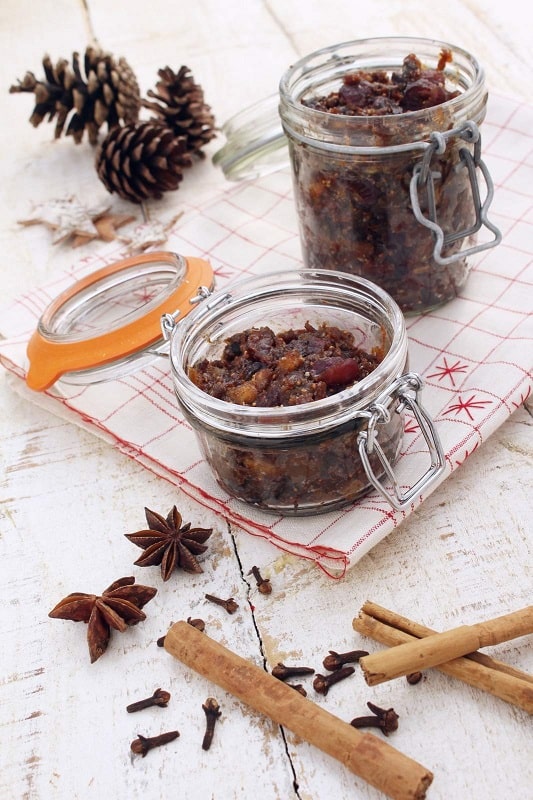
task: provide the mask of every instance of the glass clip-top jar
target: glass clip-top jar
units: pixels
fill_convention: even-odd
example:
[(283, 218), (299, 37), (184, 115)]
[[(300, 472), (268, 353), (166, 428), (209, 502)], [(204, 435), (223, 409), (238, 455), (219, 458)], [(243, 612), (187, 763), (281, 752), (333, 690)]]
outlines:
[[(493, 183), (480, 155), (480, 126), (485, 116), (487, 99), (483, 70), (475, 58), (459, 47), (428, 39), (387, 37), (342, 43), (310, 54), (289, 68), (280, 81), (280, 116), (288, 141), (305, 266), (339, 269), (368, 278), (388, 291), (406, 313), (419, 313), (439, 306), (455, 297), (466, 281), (469, 269), (468, 256), (499, 243), (502, 234), (486, 217), (493, 194)], [(489, 241), (475, 242), (473, 237), (485, 226), (492, 235)], [(477, 167), (486, 183), (486, 199), (481, 201)]]
[(333, 269), (364, 277), (384, 288), (407, 314), (426, 312), (455, 298), (467, 280), (473, 255), (499, 244), (502, 234), (487, 217), (494, 191), (491, 175), (481, 157), (481, 127), (486, 112), (487, 94), (483, 69), (476, 58), (459, 47), (434, 40), (411, 37), (380, 37), (336, 44), (307, 55), (288, 68), (280, 80), (278, 109), (281, 122), (276, 135), (272, 97), (235, 116), (221, 128), (228, 141), (213, 157), (230, 180), (257, 177), (290, 162), (303, 258), (306, 267)]
[[(420, 402), (421, 378), (407, 370), (407, 338), (404, 318), (398, 306), (386, 292), (365, 279), (330, 270), (308, 270), (273, 273), (236, 282), (217, 292), (213, 292), (213, 271), (208, 262), (161, 250), (116, 262), (80, 279), (60, 294), (44, 311), (27, 348), (29, 364), (26, 381), (31, 389), (42, 392), (57, 383), (57, 391), (117, 379), (164, 357), (170, 363), (177, 402), (196, 434), (205, 458), (218, 481), (232, 496), (269, 511), (290, 515), (319, 514), (351, 503), (375, 487), (396, 510), (404, 508), (438, 479), (444, 467), (444, 457), (435, 426)], [(346, 388), (322, 399), (288, 406), (257, 407), (219, 399), (201, 390), (190, 378), (190, 369), (202, 358), (217, 358), (229, 337), (244, 330), (269, 325), (276, 333), (287, 328), (333, 326), (348, 336), (363, 353), (377, 353), (371, 372)], [(430, 457), (426, 472), (406, 487), (394, 470), (404, 435), (403, 409), (411, 411), (422, 432)], [(287, 381), (295, 379), (288, 369)]]
[[(196, 433), (202, 452), (221, 486), (233, 496), (249, 504), (284, 515), (304, 515), (322, 513), (350, 504), (375, 487), (394, 509), (403, 509), (440, 477), (446, 462), (434, 423), (420, 403), (421, 377), (407, 371), (407, 338), (403, 314), (389, 295), (367, 280), (330, 270), (304, 270), (271, 274), (242, 280), (202, 303), (181, 323), (167, 319), (166, 330), (170, 340), (170, 358), (175, 392), (180, 407)], [(191, 369), (207, 361), (218, 364), (226, 344), (244, 331), (270, 328), (274, 333), (301, 330), (310, 325), (315, 329), (330, 324), (352, 335), (359, 348), (368, 353), (378, 351), (384, 356), (376, 368), (351, 386), (322, 399), (285, 406), (259, 406), (229, 402), (206, 392), (191, 379)], [(403, 412), (407, 406), (419, 425), (429, 453), (429, 465), (425, 473), (405, 489), (393, 468), (400, 454), (404, 427)]]

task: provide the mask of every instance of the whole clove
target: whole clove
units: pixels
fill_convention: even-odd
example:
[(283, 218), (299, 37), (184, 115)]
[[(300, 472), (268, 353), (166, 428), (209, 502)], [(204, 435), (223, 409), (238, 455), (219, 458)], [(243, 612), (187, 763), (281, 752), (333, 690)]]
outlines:
[(206, 728), (202, 744), (202, 749), (206, 751), (210, 748), (213, 738), (214, 730), (217, 719), (221, 716), (221, 713), (219, 705), (216, 699), (212, 697), (208, 697), (204, 704), (202, 706), (206, 716)]
[(165, 707), (167, 706), (171, 696), (169, 692), (159, 688), (156, 689), (151, 697), (129, 704), (126, 708), (127, 713), (133, 713), (149, 707), (157, 706), (160, 707)]
[(307, 692), (301, 683), (297, 684), (294, 684), (288, 683), (285, 685), (289, 686), (299, 693), (304, 697), (307, 697)]
[(154, 737), (145, 737), (139, 734), (138, 733), (138, 738), (132, 741), (130, 747), (132, 752), (140, 755), (144, 758), (149, 750), (150, 750), (168, 743), (179, 737), (179, 733), (177, 730), (164, 733)]
[(253, 575), (256, 580), (258, 591), (262, 594), (271, 594), (272, 590), (272, 587), (269, 579), (263, 578), (258, 567), (257, 566), (253, 566), (249, 574), (253, 574)]
[(361, 658), (369, 654), (367, 651), (361, 650), (350, 651), (346, 653), (340, 654), (330, 649), (329, 655), (324, 658), (323, 663), (324, 668), (331, 671), (334, 671), (339, 669), (347, 663), (355, 663)]
[(295, 666), (287, 666), (279, 662), (272, 670), (272, 676), (282, 681), (295, 676), (310, 674), (314, 674), (315, 670), (309, 667)]
[(350, 676), (355, 672), (355, 668), (350, 666), (346, 666), (333, 671), (330, 675), (326, 676), (319, 674), (317, 674), (313, 682), (313, 687), (317, 693), (323, 694), (325, 696), (328, 692), (330, 687), (336, 683)]
[(205, 621), (202, 619), (198, 618), (194, 618), (188, 617), (186, 622), (190, 625), (203, 632), (205, 631)]
[(392, 732), (396, 731), (398, 727), (398, 723), (399, 715), (395, 712), (393, 708), (385, 709), (381, 708), (370, 702), (367, 702), (368, 709), (373, 712), (371, 716), (364, 716), (353, 719), (350, 723), (353, 727), (358, 728), (374, 727), (378, 728), (387, 736)]
[(238, 603), (231, 597), (225, 600), (210, 594), (205, 594), (205, 599), (224, 608), (228, 614), (234, 614), (239, 607)]

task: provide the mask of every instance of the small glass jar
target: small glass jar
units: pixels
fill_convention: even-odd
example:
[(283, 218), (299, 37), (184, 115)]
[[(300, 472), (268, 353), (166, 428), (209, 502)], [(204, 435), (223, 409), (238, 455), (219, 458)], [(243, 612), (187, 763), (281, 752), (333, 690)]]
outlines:
[[(475, 58), (460, 48), (430, 39), (392, 37), (353, 41), (322, 49), (298, 61), (286, 71), (280, 82), (280, 115), (289, 146), (304, 262), (308, 268), (330, 268), (365, 277), (385, 289), (406, 313), (418, 313), (435, 308), (456, 296), (465, 282), (469, 271), (468, 255), (499, 243), (501, 235), (485, 216), (492, 197), (492, 182), (480, 155), (480, 127), (485, 115), (487, 97), (483, 70)], [(424, 67), (436, 70), (443, 51), (448, 51), (452, 58), (444, 67), (446, 88), (458, 95), (438, 105), (418, 110), (372, 116), (336, 114), (307, 107), (304, 102), (339, 90), (345, 76), (361, 71), (384, 71), (387, 76), (401, 72), (403, 61), (410, 54), (415, 54)], [(474, 243), (476, 234), (484, 226), (494, 234), (490, 241)], [(482, 172), (487, 195), (482, 202), (477, 178)]]
[[(182, 411), (196, 433), (205, 458), (221, 486), (233, 497), (272, 512), (287, 515), (317, 514), (351, 504), (375, 486), (395, 508), (401, 508), (439, 476), (444, 466), (444, 457), (433, 424), (416, 399), (422, 383), (417, 376), (407, 372), (407, 339), (404, 318), (398, 306), (386, 292), (365, 279), (330, 270), (306, 270), (291, 272), (279, 272), (244, 280), (205, 300), (180, 323), (168, 318), (171, 367), (175, 392)], [(219, 359), (228, 337), (251, 328), (269, 326), (275, 333), (304, 327), (307, 321), (313, 326), (334, 325), (353, 334), (356, 346), (367, 352), (379, 352), (383, 357), (379, 365), (364, 379), (330, 397), (293, 406), (261, 407), (240, 405), (213, 397), (197, 387), (189, 377), (189, 369), (202, 359)], [(416, 417), (427, 442), (431, 463), (427, 472), (405, 493), (401, 492), (392, 468), (399, 455), (403, 436), (403, 411), (407, 405)], [(387, 487), (380, 481), (385, 475)]]

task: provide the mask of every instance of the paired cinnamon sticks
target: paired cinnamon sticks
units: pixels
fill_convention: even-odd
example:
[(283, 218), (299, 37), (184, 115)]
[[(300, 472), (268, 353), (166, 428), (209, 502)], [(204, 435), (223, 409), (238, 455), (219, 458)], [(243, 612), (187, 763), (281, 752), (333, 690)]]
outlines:
[(395, 800), (423, 800), (433, 779), (432, 773), (420, 764), (372, 734), (360, 731), (303, 696), (259, 667), (234, 653), (185, 622), (176, 622), (165, 636), (164, 647), (171, 655), (275, 722), (285, 727), (339, 761), (361, 778)]
[(391, 647), (359, 660), (368, 685), (375, 685), (387, 680), (431, 667), (460, 679), (470, 685), (484, 690), (533, 714), (533, 677), (476, 651), (480, 647), (497, 644), (533, 632), (533, 606), (476, 625), (464, 626), (442, 633), (438, 633), (369, 601), (363, 605), (358, 617), (352, 621), (355, 630)]

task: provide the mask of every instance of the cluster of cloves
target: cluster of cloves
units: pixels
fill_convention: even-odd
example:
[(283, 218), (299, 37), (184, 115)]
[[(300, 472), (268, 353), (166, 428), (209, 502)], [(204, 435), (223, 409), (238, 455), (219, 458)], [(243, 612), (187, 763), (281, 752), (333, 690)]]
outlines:
[[(179, 730), (165, 732), (153, 737), (146, 737), (140, 734), (131, 742), (130, 749), (134, 753), (145, 757), (150, 750), (168, 743), (179, 737)], [(202, 749), (208, 750), (212, 743), (216, 721), (221, 715), (220, 707), (216, 699), (209, 696), (202, 707), (206, 717), (206, 727), (202, 743)], [(171, 697), (169, 692), (159, 688), (149, 697), (130, 704), (126, 707), (127, 713), (134, 713), (150, 707), (166, 707)]]
[[(328, 676), (316, 673), (313, 683), (313, 687), (316, 692), (326, 696), (331, 686), (352, 675), (355, 671), (354, 667), (345, 665), (351, 662), (357, 662), (363, 655), (368, 655), (367, 651), (358, 650), (340, 654), (331, 650), (323, 661), (323, 667), (331, 672)], [(314, 674), (315, 670), (311, 667), (289, 666), (279, 663), (272, 669), (272, 676), (284, 681), (295, 676)], [(306, 697), (306, 692), (301, 684), (289, 684)]]
[[(232, 615), (238, 610), (239, 605), (232, 597), (225, 599), (220, 598), (211, 594), (205, 594), (205, 599), (224, 608), (228, 614)], [(258, 567), (254, 565), (248, 573), (254, 576), (258, 589), (261, 594), (271, 594), (272, 591), (272, 587), (269, 579), (263, 578)]]
[(312, 685), (316, 691), (326, 696), (330, 687), (336, 683), (352, 675), (355, 671), (354, 666), (345, 666), (348, 664), (358, 662), (361, 657), (368, 655), (367, 651), (359, 650), (350, 651), (346, 653), (340, 654), (330, 649), (328, 656), (323, 659), (323, 667), (331, 673), (326, 676), (321, 674), (317, 674)]

